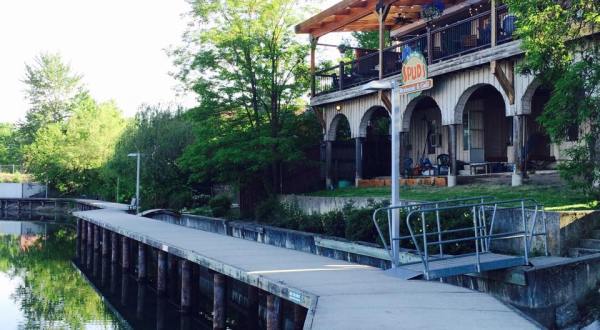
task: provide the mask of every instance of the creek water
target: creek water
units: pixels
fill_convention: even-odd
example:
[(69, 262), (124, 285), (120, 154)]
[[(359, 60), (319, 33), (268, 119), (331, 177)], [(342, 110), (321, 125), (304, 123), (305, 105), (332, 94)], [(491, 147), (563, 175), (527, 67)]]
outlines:
[[(155, 293), (155, 277), (150, 274), (156, 273), (155, 250), (148, 251), (148, 279), (144, 282), (136, 282), (134, 269), (130, 272), (123, 272), (120, 266), (94, 252), (90, 257), (88, 250), (79, 260), (75, 258), (76, 242), (75, 218), (62, 214), (12, 214), (0, 213), (0, 329), (212, 329), (212, 274), (197, 265), (193, 266), (194, 289), (192, 311), (188, 313), (181, 313), (178, 307), (178, 282), (169, 283), (169, 295), (165, 298), (158, 298)], [(266, 296), (260, 292), (254, 311), (248, 304), (248, 287), (243, 283), (227, 279), (227, 329), (265, 329)], [(292, 329), (293, 307), (291, 303), (282, 302), (282, 329)], [(136, 256), (132, 254), (132, 265), (136, 260)]]

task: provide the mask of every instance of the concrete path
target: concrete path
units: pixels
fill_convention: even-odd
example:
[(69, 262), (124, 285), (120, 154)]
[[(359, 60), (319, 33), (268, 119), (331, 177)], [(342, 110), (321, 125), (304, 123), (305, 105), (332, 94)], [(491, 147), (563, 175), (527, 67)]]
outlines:
[(134, 239), (188, 259), (199, 264), (303, 305), (309, 309), (304, 329), (533, 329), (537, 327), (522, 315), (494, 298), (485, 294), (438, 282), (406, 281), (390, 276), (380, 269), (346, 262), (310, 254), (188, 228), (159, 221), (127, 214), (119, 210), (109, 209), (75, 212), (75, 216)]

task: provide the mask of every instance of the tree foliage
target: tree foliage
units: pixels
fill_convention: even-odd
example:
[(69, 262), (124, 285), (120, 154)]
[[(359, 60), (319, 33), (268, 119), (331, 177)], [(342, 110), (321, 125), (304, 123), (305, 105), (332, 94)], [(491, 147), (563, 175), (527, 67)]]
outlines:
[(184, 37), (185, 45), (172, 53), (181, 70), (177, 77), (197, 94), (200, 105), (190, 110), (188, 117), (194, 124), (195, 142), (187, 149), (182, 158), (182, 163), (193, 172), (195, 181), (215, 180), (243, 184), (257, 180), (268, 190), (274, 191), (278, 185), (281, 163), (302, 160), (302, 146), (313, 141), (313, 131), (301, 113), (305, 105), (301, 97), (307, 92), (309, 76), (306, 61), (308, 46), (298, 42), (292, 27), (298, 22), (303, 11), (301, 3), (295, 0), (242, 1), (222, 0), (202, 1), (192, 1), (192, 27)]
[(86, 93), (82, 85), (81, 76), (73, 72), (69, 64), (65, 63), (60, 54), (42, 53), (35, 58), (33, 64), (26, 64), (25, 70), (26, 72), (24, 82), (27, 86), (26, 91), (26, 95), (30, 104), (30, 108), (27, 113), (25, 123), (21, 126), (21, 131), (27, 142), (31, 142), (36, 132), (47, 124), (61, 122), (67, 119), (71, 114), (75, 105), (81, 97), (85, 97)]
[(133, 197), (135, 192), (136, 170), (136, 160), (126, 155), (135, 152), (142, 152), (141, 165), (141, 203), (143, 208), (157, 207), (179, 209), (189, 205), (192, 195), (192, 190), (188, 183), (189, 173), (179, 165), (177, 161), (185, 148), (193, 142), (194, 136), (190, 124), (184, 117), (180, 110), (172, 110), (158, 106), (148, 106), (138, 112), (134, 120), (130, 122), (118, 143), (114, 155), (101, 172), (104, 186), (100, 193), (111, 200), (115, 193), (116, 184), (118, 178), (120, 188), (119, 201), (126, 201)]
[(553, 140), (559, 143), (566, 140), (570, 127), (581, 127), (582, 135), (579, 142), (567, 151), (572, 160), (561, 163), (562, 174), (574, 185), (600, 198), (600, 12), (600, 2), (585, 0), (557, 1), (553, 0), (506, 0), (510, 9), (517, 17), (518, 26), (517, 33), (522, 40), (526, 56), (522, 71), (536, 74), (546, 85), (553, 87), (553, 92), (545, 107), (543, 115), (539, 119)]
[(8, 123), (0, 123), (0, 164), (20, 164), (21, 160), (19, 136), (15, 125)]
[(95, 185), (99, 179), (99, 170), (113, 155), (115, 146), (126, 125), (121, 113), (112, 102), (98, 104), (90, 96), (83, 97), (74, 105), (71, 117), (66, 121), (47, 124), (36, 132), (32, 143), (24, 147), (24, 158), (27, 169), (38, 180), (43, 182), (50, 181), (59, 192), (67, 194), (80, 193), (88, 187)]

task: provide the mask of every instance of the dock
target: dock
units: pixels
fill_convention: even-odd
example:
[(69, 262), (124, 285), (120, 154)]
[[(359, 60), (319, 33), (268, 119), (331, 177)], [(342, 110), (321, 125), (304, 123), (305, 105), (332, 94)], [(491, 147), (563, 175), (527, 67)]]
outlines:
[[(485, 294), (435, 281), (402, 280), (381, 269), (328, 258), (311, 254), (202, 231), (125, 213), (126, 205), (88, 201), (79, 201), (95, 209), (73, 212), (78, 219), (78, 232), (84, 241), (94, 240), (93, 246), (104, 245), (102, 251), (110, 254), (109, 248), (120, 245), (115, 243), (109, 245), (108, 241), (118, 235), (125, 241), (132, 240), (209, 269), (219, 276), (228, 276), (264, 291), (269, 295), (269, 302), (283, 299), (306, 308), (307, 312), (303, 325), (305, 329), (535, 329), (539, 327), (518, 311)], [(267, 329), (277, 329), (276, 323), (267, 321)], [(276, 319), (277, 315), (272, 315), (273, 309), (269, 307), (267, 317)], [(97, 233), (103, 233), (101, 244)]]

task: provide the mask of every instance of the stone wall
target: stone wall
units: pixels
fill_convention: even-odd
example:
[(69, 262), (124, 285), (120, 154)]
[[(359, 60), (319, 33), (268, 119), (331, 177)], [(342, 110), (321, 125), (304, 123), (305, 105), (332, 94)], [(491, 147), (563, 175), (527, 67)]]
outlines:
[(308, 214), (315, 214), (313, 213), (321, 214), (342, 209), (346, 205), (351, 204), (358, 208), (367, 207), (372, 203), (375, 202), (389, 201), (389, 198), (385, 197), (325, 197), (296, 195), (280, 195), (279, 200), (283, 203), (294, 205)]

